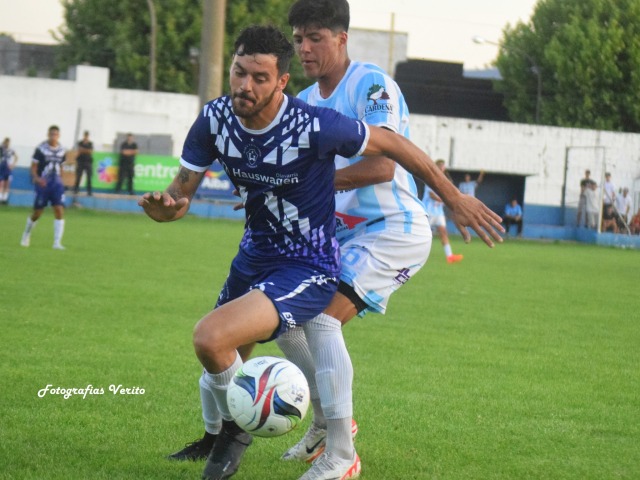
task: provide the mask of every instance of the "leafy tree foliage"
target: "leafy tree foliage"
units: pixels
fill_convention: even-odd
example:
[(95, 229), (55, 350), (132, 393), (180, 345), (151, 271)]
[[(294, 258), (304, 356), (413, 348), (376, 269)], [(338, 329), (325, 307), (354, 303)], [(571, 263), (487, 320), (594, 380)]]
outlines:
[[(63, 0), (65, 24), (57, 35), (61, 45), (58, 61), (62, 70), (77, 64), (87, 64), (109, 68), (111, 72), (111, 86), (118, 88), (146, 89), (149, 85), (150, 15), (146, 0)], [(200, 41), (201, 15), (200, 1), (196, 0), (155, 0), (158, 29), (157, 42), (157, 90), (193, 93), (196, 83), (193, 77), (194, 69), (190, 59), (190, 48), (198, 47)]]
[[(86, 64), (109, 68), (111, 73), (111, 86), (116, 88), (147, 89), (149, 84), (150, 65), (150, 15), (146, 0), (62, 0), (64, 11), (65, 24), (56, 35), (61, 44), (58, 59), (59, 71), (65, 71), (70, 65)], [(202, 0), (154, 0), (157, 19), (157, 90), (181, 93), (196, 93), (198, 88), (198, 58), (202, 21)], [(287, 14), (291, 0), (227, 0), (225, 43), (225, 70), (229, 64), (234, 40), (243, 28), (251, 24), (274, 24), (288, 34), (292, 31), (287, 24)], [(293, 58), (291, 70), (292, 74), (288, 90), (293, 94), (311, 82), (304, 78), (298, 61)], [(228, 72), (223, 85), (228, 86)]]
[(540, 123), (560, 126), (640, 132), (640, 103), (637, 99), (640, 88), (640, 0), (539, 0), (528, 24), (520, 23), (504, 29), (500, 52), (496, 62), (504, 80), (495, 84), (506, 96), (506, 104), (513, 121), (534, 122), (538, 100), (538, 80), (541, 80)]
[[(229, 65), (233, 49), (234, 40), (243, 29), (252, 24), (258, 24), (262, 25), (269, 24), (279, 27), (291, 39), (292, 30), (288, 24), (288, 10), (294, 0), (227, 0), (225, 46), (225, 67)], [(288, 93), (295, 94), (312, 83), (309, 79), (305, 78), (299, 61), (293, 57), (290, 70), (291, 76), (287, 89)], [(224, 86), (228, 87), (228, 72), (226, 72)]]

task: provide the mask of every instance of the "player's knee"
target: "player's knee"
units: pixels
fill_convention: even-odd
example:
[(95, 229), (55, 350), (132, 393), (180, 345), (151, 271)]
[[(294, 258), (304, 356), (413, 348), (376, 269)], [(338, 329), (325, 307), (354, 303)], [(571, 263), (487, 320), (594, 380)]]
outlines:
[(217, 352), (221, 351), (225, 348), (225, 344), (224, 340), (220, 334), (208, 324), (201, 320), (194, 328), (193, 337), (193, 344), (196, 355), (200, 358), (215, 358)]

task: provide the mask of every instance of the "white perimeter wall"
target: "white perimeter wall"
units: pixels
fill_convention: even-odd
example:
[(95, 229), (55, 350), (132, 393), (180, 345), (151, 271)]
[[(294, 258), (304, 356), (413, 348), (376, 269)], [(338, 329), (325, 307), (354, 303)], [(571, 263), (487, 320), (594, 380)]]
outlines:
[(639, 207), (640, 183), (640, 134), (636, 134), (565, 128), (420, 115), (411, 115), (411, 138), (435, 159), (444, 158), (451, 169), (476, 171), (483, 169), (487, 172), (526, 175), (525, 204), (561, 206), (566, 164), (566, 207), (577, 206), (580, 179), (584, 177), (585, 169), (591, 169), (591, 177), (601, 186), (605, 170), (612, 173), (612, 180), (617, 187), (628, 187), (635, 202), (635, 209)]
[(12, 146), (19, 156), (19, 166), (27, 166), (35, 147), (46, 138), (47, 130), (50, 125), (58, 125), (61, 130), (61, 143), (68, 148), (73, 148), (85, 130), (89, 130), (96, 151), (112, 151), (114, 141), (118, 133), (132, 132), (136, 134), (166, 134), (172, 136), (174, 148), (173, 155), (180, 156), (184, 138), (200, 109), (198, 97), (191, 95), (108, 88), (109, 72), (105, 67), (77, 66), (72, 73), (73, 80), (61, 80), (7, 76), (0, 76), (0, 137), (10, 137)]
[[(631, 189), (635, 211), (640, 205), (640, 135), (577, 129), (571, 129), (421, 115), (411, 115), (411, 138), (435, 159), (444, 158), (452, 169), (527, 175), (525, 204), (561, 206), (565, 167), (567, 163), (566, 204), (569, 208), (577, 204), (579, 181), (587, 167), (592, 170), (592, 177), (599, 183), (605, 170), (611, 171), (615, 185)], [(79, 65), (72, 80), (61, 80), (0, 76), (0, 137), (9, 136), (20, 158), (19, 166), (27, 166), (36, 145), (45, 139), (48, 127), (56, 123), (61, 129), (61, 142), (68, 147), (74, 146), (84, 130), (90, 130), (96, 151), (111, 151), (117, 134), (130, 131), (136, 134), (165, 134), (173, 137), (174, 155), (179, 157), (184, 139), (200, 108), (198, 96), (108, 88), (108, 69)]]

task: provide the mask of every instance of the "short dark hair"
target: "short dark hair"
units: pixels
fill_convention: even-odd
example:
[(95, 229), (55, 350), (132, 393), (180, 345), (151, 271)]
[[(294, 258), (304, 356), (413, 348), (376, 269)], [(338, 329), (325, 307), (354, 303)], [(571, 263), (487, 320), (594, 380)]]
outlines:
[(57, 131), (59, 132), (60, 130), (58, 126), (56, 125), (51, 125), (48, 130), (49, 132), (52, 131)]
[(265, 26), (256, 25), (245, 28), (239, 35), (234, 44), (234, 55), (242, 56), (246, 55), (265, 54), (274, 55), (277, 59), (277, 66), (279, 75), (283, 75), (289, 71), (291, 60), (295, 52), (293, 46), (286, 37), (277, 27), (269, 25)]
[(297, 0), (291, 7), (289, 11), (288, 20), (289, 25), (293, 28), (299, 27), (316, 26), (320, 28), (327, 28), (333, 31), (340, 30), (348, 31), (350, 22), (350, 14), (348, 0)]

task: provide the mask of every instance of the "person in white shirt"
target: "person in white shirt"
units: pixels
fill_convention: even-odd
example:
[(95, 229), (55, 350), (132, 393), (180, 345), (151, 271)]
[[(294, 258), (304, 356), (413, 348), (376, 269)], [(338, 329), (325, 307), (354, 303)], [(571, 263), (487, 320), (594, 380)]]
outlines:
[(599, 204), (597, 191), (597, 183), (591, 180), (587, 183), (583, 193), (585, 201), (585, 227), (592, 229), (596, 229), (598, 224), (599, 210)]
[(626, 187), (622, 189), (620, 194), (616, 196), (616, 208), (618, 216), (618, 224), (620, 229), (626, 230), (626, 225), (629, 220), (629, 216), (632, 211), (632, 203), (631, 198), (628, 194), (630, 190)]
[(611, 173), (607, 172), (605, 175), (605, 182), (603, 188), (603, 203), (604, 207), (612, 205), (615, 205), (616, 193), (616, 188), (611, 179)]

